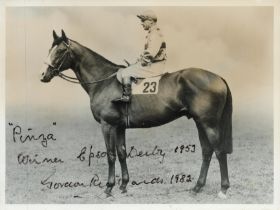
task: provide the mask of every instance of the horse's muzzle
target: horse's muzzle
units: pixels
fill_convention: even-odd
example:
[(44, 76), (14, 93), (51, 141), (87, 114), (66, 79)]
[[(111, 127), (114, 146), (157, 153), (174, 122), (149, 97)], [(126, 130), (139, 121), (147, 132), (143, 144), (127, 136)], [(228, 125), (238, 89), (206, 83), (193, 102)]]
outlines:
[(41, 72), (41, 76), (40, 81), (46, 83), (50, 82), (52, 78), (52, 75), (48, 73), (43, 72), (42, 74)]
[(51, 81), (44, 78), (43, 78), (39, 81), (46, 83), (47, 83)]

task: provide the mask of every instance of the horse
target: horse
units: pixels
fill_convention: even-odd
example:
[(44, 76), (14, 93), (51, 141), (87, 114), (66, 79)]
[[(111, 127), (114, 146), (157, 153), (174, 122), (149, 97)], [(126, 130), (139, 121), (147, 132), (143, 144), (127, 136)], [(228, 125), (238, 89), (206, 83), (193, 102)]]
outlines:
[[(129, 175), (126, 160), (127, 156), (126, 149), (126, 129), (133, 128), (148, 128), (162, 125), (184, 116), (194, 120), (198, 131), (198, 135), (202, 151), (202, 163), (199, 177), (191, 192), (195, 194), (199, 192), (205, 184), (210, 162), (214, 152), (219, 162), (221, 181), (221, 188), (218, 194), (219, 197), (226, 198), (226, 194), (230, 184), (228, 175), (227, 154), (232, 153), (232, 97), (231, 92), (227, 83), (223, 78), (209, 71), (198, 68), (189, 68), (162, 75), (157, 94), (149, 95), (133, 95), (130, 103), (114, 103), (111, 101), (122, 94), (121, 85), (116, 78), (116, 72), (125, 66), (115, 64), (90, 49), (67, 37), (63, 29), (60, 37), (53, 30), (53, 42), (48, 57), (46, 70), (41, 74), (41, 82), (48, 83), (56, 76), (74, 82), (73, 79), (77, 80), (90, 97), (90, 106), (93, 116), (98, 123), (100, 123), (106, 146), (108, 167), (108, 177), (105, 192), (107, 196), (112, 195), (111, 192), (115, 184), (115, 169), (116, 153), (120, 163), (122, 175), (122, 179), (120, 189), (122, 193), (126, 193), (129, 180)], [(71, 68), (77, 78), (66, 76), (62, 72)]]

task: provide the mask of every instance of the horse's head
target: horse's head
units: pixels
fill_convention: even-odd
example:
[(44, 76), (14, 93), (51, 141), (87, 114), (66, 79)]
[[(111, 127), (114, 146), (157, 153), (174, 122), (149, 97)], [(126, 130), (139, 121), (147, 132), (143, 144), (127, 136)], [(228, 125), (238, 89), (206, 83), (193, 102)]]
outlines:
[(53, 31), (53, 39), (54, 39), (51, 47), (46, 61), (44, 62), (47, 66), (45, 71), (41, 73), (41, 81), (44, 82), (50, 82), (52, 78), (58, 75), (63, 71), (70, 68), (71, 66), (71, 61), (72, 53), (70, 47), (70, 41), (66, 36), (63, 30), (62, 31), (62, 36), (60, 37), (57, 35), (55, 31)]

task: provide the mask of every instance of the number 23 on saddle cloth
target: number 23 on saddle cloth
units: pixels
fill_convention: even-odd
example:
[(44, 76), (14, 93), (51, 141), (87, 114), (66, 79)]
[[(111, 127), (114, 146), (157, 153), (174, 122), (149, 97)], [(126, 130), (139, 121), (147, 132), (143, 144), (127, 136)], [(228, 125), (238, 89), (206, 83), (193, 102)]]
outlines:
[(158, 92), (159, 82), (161, 78), (161, 74), (160, 76), (158, 76), (142, 79), (138, 79), (134, 80), (137, 82), (132, 82), (132, 95), (147, 94), (157, 94)]

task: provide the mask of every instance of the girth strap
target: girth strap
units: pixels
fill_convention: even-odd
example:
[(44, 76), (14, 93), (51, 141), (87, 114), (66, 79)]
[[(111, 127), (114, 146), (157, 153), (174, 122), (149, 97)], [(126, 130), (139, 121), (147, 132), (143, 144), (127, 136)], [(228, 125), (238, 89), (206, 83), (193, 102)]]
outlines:
[(129, 117), (128, 110), (129, 103), (125, 103), (126, 105), (125, 104), (126, 108), (125, 106), (126, 114), (125, 112), (126, 120), (126, 128), (130, 128), (130, 121)]

